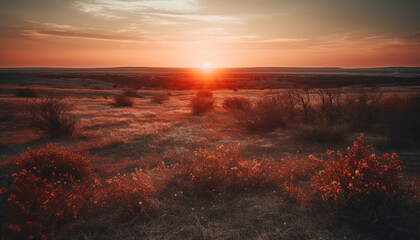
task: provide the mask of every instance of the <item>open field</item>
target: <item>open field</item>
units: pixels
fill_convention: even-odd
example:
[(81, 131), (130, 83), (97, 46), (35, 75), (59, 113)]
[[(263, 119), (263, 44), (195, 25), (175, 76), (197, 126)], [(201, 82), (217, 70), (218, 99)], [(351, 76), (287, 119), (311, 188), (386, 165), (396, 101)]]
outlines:
[[(418, 69), (406, 69), (397, 73), (383, 70), (378, 72), (320, 74), (313, 71), (309, 73), (225, 73), (208, 77), (207, 81), (191, 85), (199, 77), (198, 73), (177, 72), (175, 79), (168, 71), (159, 75), (154, 72), (137, 75), (133, 72), (75, 71), (39, 69), (30, 71), (2, 70), (0, 77), (0, 153), (0, 180), (3, 188), (14, 187), (12, 174), (22, 171), (16, 165), (17, 160), (30, 149), (41, 149), (49, 144), (66, 147), (69, 152), (80, 153), (90, 160), (91, 173), (84, 187), (93, 191), (110, 179), (121, 179), (117, 189), (127, 189), (128, 193), (112, 201), (106, 197), (102, 206), (91, 200), (72, 217), (33, 228), (50, 238), (52, 234), (58, 239), (278, 239), (396, 239), (415, 239), (419, 237), (418, 226), (419, 212), (417, 195), (420, 172), (420, 154), (418, 138), (412, 137), (412, 133), (398, 136), (396, 141), (390, 133), (389, 122), (401, 121), (385, 110), (383, 100), (395, 96), (406, 98), (418, 96), (420, 85)], [(374, 146), (373, 153), (378, 156), (396, 152), (402, 163), (402, 180), (416, 195), (410, 204), (385, 212), (367, 212), (350, 219), (346, 217), (347, 208), (336, 210), (311, 201), (310, 182), (322, 168), (312, 166), (312, 158), (327, 159), (327, 150), (338, 150), (344, 153), (363, 132), (364, 140)], [(217, 183), (212, 189), (198, 185), (199, 190), (187, 187), (195, 178), (181, 182), (178, 167), (190, 159), (206, 160), (210, 156), (244, 159), (244, 164), (252, 164), (252, 169), (261, 167), (257, 164), (267, 161), (282, 170), (280, 176), (266, 175), (271, 184), (253, 188), (257, 183), (252, 182), (243, 189)], [(51, 136), (28, 125), (30, 117), (26, 108), (46, 95), (62, 97), (68, 105), (68, 113), (76, 121), (74, 133), (67, 137)], [(309, 112), (294, 109), (293, 120), (283, 119), (286, 125), (267, 128), (260, 126), (253, 130), (246, 124), (254, 120), (246, 117), (266, 113), (257, 108), (260, 99), (274, 99), (279, 96), (291, 96), (304, 101), (308, 98), (313, 109)], [(349, 110), (334, 109), (332, 113), (341, 112), (339, 117), (315, 117), (324, 95), (323, 89), (333, 89), (330, 94), (339, 102), (343, 99), (357, 99), (361, 92), (370, 98), (365, 104), (373, 104), (363, 113), (377, 111), (367, 121), (357, 126), (347, 113), (356, 109), (349, 103)], [(132, 202), (143, 202), (130, 195), (130, 191), (137, 187), (135, 182), (126, 183), (125, 176), (152, 178), (156, 193), (146, 197), (150, 207), (131, 207)], [(212, 96), (204, 97), (214, 101), (212, 108), (202, 114), (192, 115), (191, 100), (199, 93), (211, 95), (201, 87), (212, 89)], [(7, 199), (2, 199), (2, 232), (11, 238), (18, 238), (22, 236), (14, 227), (22, 223), (9, 223)], [(316, 129), (320, 126), (336, 130), (329, 139), (318, 135), (309, 137), (303, 129)], [(114, 96), (127, 95), (132, 101), (132, 107), (116, 107)], [(225, 101), (232, 98), (246, 100), (250, 103), (241, 102), (243, 109), (227, 107)], [(37, 98), (17, 97), (19, 90), (29, 88), (36, 92)], [(161, 104), (152, 102), (156, 96), (163, 96)], [(194, 158), (194, 151), (198, 151), (199, 158)], [(221, 153), (227, 148), (229, 153)]]

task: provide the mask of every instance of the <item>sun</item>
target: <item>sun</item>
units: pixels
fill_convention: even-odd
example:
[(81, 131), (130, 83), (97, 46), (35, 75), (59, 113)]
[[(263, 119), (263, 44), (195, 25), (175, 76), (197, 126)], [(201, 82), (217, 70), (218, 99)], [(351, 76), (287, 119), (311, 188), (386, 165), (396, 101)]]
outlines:
[(210, 62), (206, 61), (207, 62), (203, 62), (202, 67), (203, 69), (208, 70), (212, 68), (210, 67), (212, 67)]

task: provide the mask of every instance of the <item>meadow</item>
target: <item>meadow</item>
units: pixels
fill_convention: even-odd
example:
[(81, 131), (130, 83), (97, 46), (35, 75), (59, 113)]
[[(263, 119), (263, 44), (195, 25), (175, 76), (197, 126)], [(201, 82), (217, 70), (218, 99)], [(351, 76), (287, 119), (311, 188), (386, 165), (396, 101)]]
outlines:
[(374, 72), (352, 73), (332, 69), (293, 73), (288, 69), (273, 73), (271, 68), (262, 72), (222, 72), (215, 76), (187, 71), (161, 71), (144, 69), (139, 75), (135, 70), (122, 69), (106, 70), (62, 70), (37, 69), (23, 71), (3, 69), (0, 78), (0, 129), (1, 239), (287, 239), (419, 239), (419, 210), (418, 187), (420, 168), (419, 157), (420, 83), (416, 69), (400, 70), (398, 75), (388, 69)]

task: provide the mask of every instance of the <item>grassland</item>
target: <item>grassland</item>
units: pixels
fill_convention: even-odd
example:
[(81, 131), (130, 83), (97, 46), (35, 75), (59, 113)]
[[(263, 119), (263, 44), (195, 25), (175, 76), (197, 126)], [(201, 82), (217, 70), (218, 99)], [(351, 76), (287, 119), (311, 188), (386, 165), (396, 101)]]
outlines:
[[(380, 94), (381, 98), (393, 96), (413, 96), (418, 93), (420, 83), (416, 75), (396, 80), (392, 77), (378, 77), (366, 86), (361, 85), (369, 76), (345, 76), (342, 84), (340, 76), (315, 77), (293, 75), (291, 79), (286, 79), (288, 75), (277, 76), (273, 84), (272, 76), (247, 74), (241, 81), (228, 81), (228, 86), (221, 84), (223, 79), (232, 79), (238, 76), (225, 73), (216, 79), (219, 84), (201, 83), (192, 85), (199, 89), (205, 85), (212, 89), (214, 105), (211, 111), (196, 115), (191, 113), (191, 100), (199, 91), (186, 86), (198, 76), (179, 83), (173, 80), (169, 83), (158, 75), (148, 74), (147, 84), (137, 85), (139, 77), (121, 73), (116, 74), (78, 73), (13, 73), (1, 74), (0, 103), (0, 130), (2, 138), (0, 144), (0, 179), (3, 189), (10, 188), (16, 184), (11, 176), (21, 170), (15, 163), (29, 150), (44, 148), (49, 144), (66, 147), (67, 151), (79, 153), (89, 159), (91, 171), (87, 188), (100, 192), (107, 187), (95, 185), (114, 178), (120, 181), (114, 191), (125, 189), (129, 192), (137, 186), (125, 181), (125, 176), (151, 178), (156, 184), (154, 194), (142, 196), (152, 210), (133, 207), (130, 193), (111, 200), (105, 196), (104, 204), (96, 206), (92, 203), (80, 210), (75, 218), (47, 222), (41, 229), (47, 238), (68, 239), (384, 239), (414, 239), (418, 237), (418, 201), (416, 197), (408, 204), (394, 210), (378, 211), (386, 217), (368, 211), (353, 218), (346, 217), (348, 209), (339, 210), (307, 201), (313, 194), (299, 194), (310, 186), (311, 177), (320, 169), (313, 166), (309, 156), (325, 160), (327, 150), (339, 150), (343, 153), (363, 131), (365, 134), (364, 140), (374, 146), (373, 153), (379, 156), (396, 152), (401, 160), (404, 184), (412, 186), (416, 196), (420, 170), (418, 142), (410, 139), (400, 146), (394, 143), (381, 119), (364, 129), (350, 126), (346, 123), (339, 141), (306, 140), (296, 134), (296, 127), (276, 127), (267, 131), (253, 131), (244, 127), (239, 111), (225, 108), (224, 101), (228, 98), (248, 99), (253, 105), (261, 99), (278, 96), (303, 85), (306, 89), (319, 83), (317, 87), (338, 86), (343, 97), (358, 94), (363, 87), (370, 94)], [(210, 156), (220, 156), (216, 159), (244, 159), (244, 163), (251, 164), (267, 161), (282, 170), (280, 177), (276, 175), (274, 187), (262, 180), (261, 187), (238, 188), (223, 181), (212, 187), (198, 185), (198, 189), (205, 188), (204, 193), (188, 188), (194, 181), (179, 174), (177, 166), (189, 164), (188, 159), (205, 161)], [(28, 124), (28, 112), (24, 110), (28, 105), (45, 95), (63, 97), (68, 106), (70, 116), (76, 120), (76, 130), (71, 137), (54, 137), (32, 128)], [(7, 218), (3, 216), (1, 230), (7, 238), (18, 238), (22, 236), (16, 233)], [(133, 102), (133, 106), (115, 107), (114, 96), (128, 95)], [(30, 98), (19, 96), (16, 91), (28, 88), (36, 92), (39, 98)], [(6, 199), (2, 199), (2, 215), (7, 217), (10, 211)], [(221, 147), (235, 152), (233, 156), (219, 155)], [(163, 102), (153, 102), (155, 96), (167, 96)], [(320, 101), (315, 92), (310, 92), (316, 103)], [(155, 85), (160, 79), (165, 82), (164, 87)], [(215, 169), (219, 169), (226, 165), (218, 162)], [(177, 73), (179, 78), (192, 75)], [(293, 181), (286, 180), (298, 173)], [(198, 152), (199, 158), (194, 157), (194, 151)], [(281, 76), (287, 80), (278, 81)]]

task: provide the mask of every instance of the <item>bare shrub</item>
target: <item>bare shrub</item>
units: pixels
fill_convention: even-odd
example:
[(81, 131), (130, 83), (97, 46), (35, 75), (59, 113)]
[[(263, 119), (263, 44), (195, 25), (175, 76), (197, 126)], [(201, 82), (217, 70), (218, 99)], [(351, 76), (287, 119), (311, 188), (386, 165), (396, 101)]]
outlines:
[(288, 121), (294, 118), (294, 107), (293, 103), (287, 95), (279, 94), (277, 95), (268, 97), (264, 97), (252, 103), (250, 109), (236, 113), (235, 115), (240, 124), (244, 127), (249, 130), (254, 131), (266, 132), (271, 131), (277, 128), (281, 128), (286, 127)]
[(130, 107), (134, 106), (134, 101), (129, 97), (125, 95), (116, 95), (118, 96), (114, 96), (113, 103), (114, 106), (117, 107)]
[(190, 104), (191, 110), (193, 115), (200, 115), (210, 111), (214, 109), (214, 101), (212, 92), (208, 91), (199, 91), (201, 92), (197, 92), (196, 96), (194, 97), (190, 100)]
[(304, 122), (306, 123), (315, 121), (315, 116), (316, 118), (315, 112), (311, 103), (311, 94), (309, 90), (310, 89), (289, 89), (286, 94), (287, 98), (290, 101), (294, 108), (294, 114)]
[(346, 107), (344, 103), (344, 96), (339, 88), (321, 88), (317, 89), (314, 89), (314, 94), (319, 97), (319, 102), (318, 106), (315, 106), (318, 116), (318, 118), (325, 119), (328, 124), (335, 124), (339, 123), (343, 121), (343, 117), (346, 111)]
[(383, 98), (380, 103), (383, 114), (383, 118), (385, 118), (385, 124), (389, 131), (390, 138), (393, 145), (405, 145), (409, 143), (416, 142), (420, 141), (420, 107), (419, 109), (420, 101), (420, 93), (415, 95), (407, 96), (396, 96), (396, 95)]
[(251, 103), (247, 98), (239, 97), (228, 97), (230, 98), (225, 98), (223, 103), (223, 107), (228, 110), (246, 110), (250, 109)]
[(20, 88), (22, 89), (17, 89), (15, 92), (15, 96), (18, 97), (30, 98), (34, 98), (38, 97), (38, 93), (34, 90), (30, 88)]
[(160, 104), (162, 104), (170, 98), (166, 95), (160, 94), (158, 95), (154, 95), (151, 100), (151, 103)]
[(72, 107), (69, 103), (68, 103), (61, 97), (46, 96), (40, 99), (36, 99), (31, 102), (27, 103), (26, 108), (29, 115), (29, 125), (33, 128), (42, 132), (44, 132), (53, 137), (70, 136), (75, 133), (76, 125), (76, 120), (69, 113)]
[(377, 89), (369, 88), (354, 88), (355, 93), (348, 95), (346, 99), (344, 104), (347, 105), (347, 109), (345, 118), (352, 128), (362, 130), (366, 130), (372, 127), (377, 121), (377, 117), (380, 113), (379, 102), (381, 98), (381, 93), (378, 92)]

